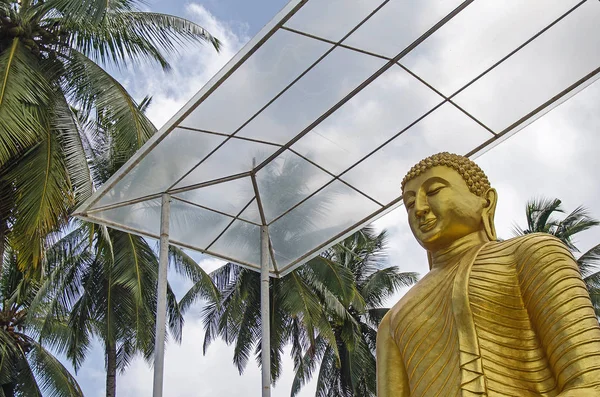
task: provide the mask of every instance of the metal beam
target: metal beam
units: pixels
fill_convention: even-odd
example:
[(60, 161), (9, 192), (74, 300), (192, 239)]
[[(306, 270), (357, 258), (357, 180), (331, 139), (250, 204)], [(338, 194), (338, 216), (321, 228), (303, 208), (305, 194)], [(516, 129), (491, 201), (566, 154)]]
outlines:
[(271, 386), (270, 361), (270, 313), (269, 290), (269, 258), (270, 254), (269, 249), (269, 242), (268, 227), (264, 224), (261, 228), (261, 276), (260, 280), (261, 302), (261, 346), (262, 378), (262, 397), (270, 397), (271, 393), (270, 384)]
[(155, 344), (154, 376), (153, 381), (153, 397), (162, 397), (163, 392), (164, 354), (165, 335), (166, 331), (167, 286), (168, 251), (169, 243), (170, 198), (169, 194), (162, 194), (161, 213), (160, 239), (159, 258), (159, 263), (157, 289), (156, 335)]

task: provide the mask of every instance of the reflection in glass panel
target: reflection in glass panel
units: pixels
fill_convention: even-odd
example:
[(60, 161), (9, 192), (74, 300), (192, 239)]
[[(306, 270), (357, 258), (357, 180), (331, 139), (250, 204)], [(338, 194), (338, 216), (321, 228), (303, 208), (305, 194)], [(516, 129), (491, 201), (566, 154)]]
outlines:
[(210, 211), (173, 199), (171, 203), (170, 224), (170, 241), (203, 250), (223, 231), (232, 220), (233, 218)]
[(248, 177), (207, 186), (196, 189), (175, 194), (174, 197), (178, 197), (202, 206), (235, 216), (245, 207), (254, 196), (254, 190), (250, 178)]
[(336, 175), (342, 172), (385, 141), (399, 132), (442, 101), (441, 97), (399, 67), (394, 65), (356, 95), (329, 117), (294, 144), (291, 148)]
[(329, 44), (284, 30), (279, 30), (271, 37), (253, 54), (182, 122), (181, 125), (215, 132), (232, 133), (304, 71), (332, 46)]
[(489, 132), (469, 118), (451, 104), (444, 104), (361, 163), (340, 178), (376, 200), (385, 205), (401, 195), (401, 182), (404, 176), (412, 166), (422, 159), (438, 152), (446, 151), (461, 154), (465, 154), (493, 136)]
[(300, 157), (287, 150), (278, 157), (272, 161), (264, 168), (257, 172), (256, 176), (258, 188), (266, 219), (268, 223), (314, 192), (334, 178)]
[(90, 213), (90, 216), (128, 228), (134, 229), (158, 237), (160, 232), (161, 199), (154, 199), (138, 203), (97, 212)]
[(385, 0), (309, 0), (284, 26), (307, 33), (336, 42), (340, 40), (353, 29)]
[(254, 164), (258, 165), (276, 151), (279, 147), (272, 145), (263, 144), (250, 141), (233, 138), (229, 140), (213, 153), (181, 181), (173, 188), (179, 188), (210, 181), (229, 176), (251, 171)]
[(213, 245), (208, 248), (209, 252), (224, 256), (233, 260), (251, 265), (256, 265), (259, 269), (261, 257), (260, 252), (261, 248), (260, 237), (260, 227), (237, 219), (218, 240)]
[(520, 0), (477, 0), (467, 7), (400, 61), (404, 65), (447, 96), (451, 95), (555, 20), (576, 4), (580, 0), (531, 0), (524, 2)]
[(547, 101), (578, 80), (597, 68), (600, 64), (600, 2), (589, 0), (556, 25), (473, 84), (455, 98), (456, 102), (495, 131), (500, 132)]
[(250, 205), (240, 214), (239, 218), (251, 222), (258, 224), (262, 224), (262, 223), (258, 206), (256, 199), (254, 199)]
[(164, 192), (167, 188), (222, 142), (225, 137), (177, 128), (172, 131), (128, 173), (117, 184), (107, 191), (103, 197), (94, 205), (95, 208), (143, 197), (151, 194)]
[(357, 30), (345, 40), (343, 44), (377, 54), (393, 58), (463, 2), (463, 0), (423, 0), (417, 1), (391, 0)]
[(381, 208), (376, 204), (339, 181), (334, 182), (268, 227), (275, 254), (275, 260), (280, 270), (302, 256), (310, 252), (371, 214)]
[(336, 48), (318, 64), (247, 125), (239, 131), (236, 135), (272, 142), (284, 144), (315, 120), (370, 76), (384, 64), (384, 60), (341, 48)]

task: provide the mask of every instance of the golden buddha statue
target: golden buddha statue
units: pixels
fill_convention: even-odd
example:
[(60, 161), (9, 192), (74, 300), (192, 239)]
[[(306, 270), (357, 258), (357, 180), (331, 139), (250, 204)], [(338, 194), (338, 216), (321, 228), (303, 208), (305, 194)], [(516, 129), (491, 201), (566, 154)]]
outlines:
[(412, 232), (421, 245), (427, 250), (430, 270), (386, 315), (380, 325), (377, 338), (377, 385), (379, 397), (461, 396), (578, 397), (600, 397), (600, 329), (587, 291), (572, 255), (560, 240), (545, 234), (532, 234), (498, 242), (493, 224), (497, 194), (480, 168), (466, 157), (441, 152), (423, 160), (412, 168), (402, 182), (403, 198)]

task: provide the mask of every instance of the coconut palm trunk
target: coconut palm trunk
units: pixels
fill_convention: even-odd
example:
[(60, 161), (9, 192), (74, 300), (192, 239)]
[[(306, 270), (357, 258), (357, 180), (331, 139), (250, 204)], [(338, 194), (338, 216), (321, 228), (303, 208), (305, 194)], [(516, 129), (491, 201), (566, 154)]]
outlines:
[(106, 380), (106, 397), (116, 397), (116, 381), (117, 361), (117, 357), (116, 346), (114, 342), (107, 342), (105, 351), (106, 359), (106, 369), (107, 373)]

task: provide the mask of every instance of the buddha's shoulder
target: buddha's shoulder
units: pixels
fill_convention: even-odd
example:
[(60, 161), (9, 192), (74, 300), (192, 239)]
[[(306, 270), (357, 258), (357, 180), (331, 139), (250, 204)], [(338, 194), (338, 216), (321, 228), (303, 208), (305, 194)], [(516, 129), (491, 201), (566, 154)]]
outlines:
[(425, 300), (429, 296), (439, 291), (438, 287), (441, 281), (445, 276), (443, 272), (430, 271), (409, 289), (389, 311), (388, 314), (393, 323), (395, 318), (403, 318), (413, 309), (416, 304)]
[(552, 253), (571, 255), (567, 247), (556, 237), (546, 233), (532, 233), (501, 241), (495, 242), (489, 245), (488, 251), (492, 251), (502, 255), (511, 255), (518, 259), (527, 258), (540, 258)]

